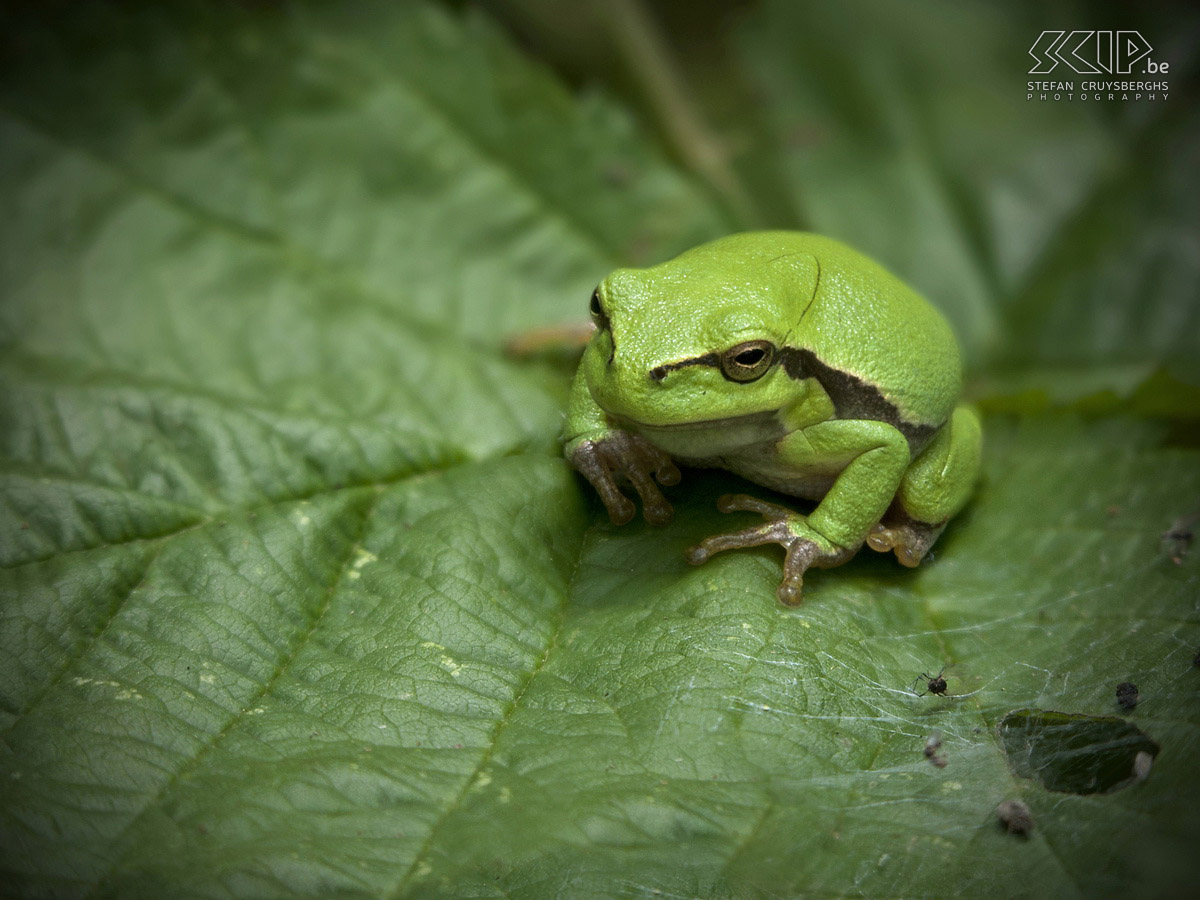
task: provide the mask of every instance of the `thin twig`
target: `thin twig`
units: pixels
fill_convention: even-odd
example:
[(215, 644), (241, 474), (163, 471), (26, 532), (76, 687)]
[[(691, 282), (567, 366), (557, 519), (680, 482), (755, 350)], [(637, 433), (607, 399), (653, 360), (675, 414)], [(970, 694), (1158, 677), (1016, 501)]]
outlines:
[(752, 200), (729, 161), (730, 154), (725, 142), (713, 133), (691, 96), (680, 68), (670, 47), (640, 0), (608, 0), (595, 6), (609, 32), (616, 48), (632, 75), (644, 92), (646, 100), (659, 121), (671, 151), (691, 170), (712, 187), (738, 221), (749, 223), (759, 220)]

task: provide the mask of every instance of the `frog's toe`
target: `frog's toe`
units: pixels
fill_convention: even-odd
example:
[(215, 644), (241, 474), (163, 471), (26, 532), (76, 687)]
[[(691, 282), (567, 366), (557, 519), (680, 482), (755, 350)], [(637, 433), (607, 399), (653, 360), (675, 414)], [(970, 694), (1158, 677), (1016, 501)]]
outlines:
[(649, 524), (657, 526), (665, 526), (673, 520), (673, 506), (656, 490), (653, 494), (641, 493), (643, 504), (643, 517)]
[(610, 473), (600, 463), (593, 463), (589, 460), (586, 465), (580, 465), (580, 470), (595, 488), (609, 515), (611, 521), (616, 525), (625, 525), (636, 515), (636, 507), (618, 488)]
[(803, 599), (803, 577), (808, 568), (812, 566), (822, 554), (820, 547), (812, 541), (803, 539), (795, 539), (787, 547), (783, 570), (783, 577), (777, 590), (777, 597), (780, 603), (787, 606), (799, 606)]
[(811, 567), (827, 568), (839, 565), (854, 556), (857, 547), (846, 549), (819, 538), (808, 527), (803, 517), (784, 507), (744, 495), (725, 495), (718, 499), (718, 508), (723, 512), (744, 511), (758, 513), (767, 519), (766, 523), (737, 531), (708, 537), (686, 551), (685, 558), (691, 565), (700, 565), (717, 553), (725, 550), (752, 547), (776, 542), (786, 549), (782, 580), (777, 591), (778, 600), (784, 605), (795, 606), (802, 602), (804, 573)]
[(681, 479), (681, 475), (680, 471), (668, 456), (659, 466), (655, 473), (655, 477), (659, 484), (666, 486), (672, 486), (678, 484)]
[(671, 486), (679, 482), (680, 472), (670, 457), (643, 438), (621, 431), (615, 431), (600, 439), (581, 441), (570, 455), (572, 464), (595, 488), (615, 525), (623, 525), (631, 521), (636, 513), (636, 505), (623, 494), (618, 484), (631, 484), (643, 505), (643, 516), (652, 525), (664, 525), (672, 521), (673, 509), (657, 485)]
[(633, 519), (636, 513), (636, 508), (634, 504), (614, 487), (605, 490), (601, 490), (600, 495), (608, 513), (611, 521), (615, 525), (625, 525)]
[(920, 564), (945, 527), (945, 523), (934, 525), (914, 521), (895, 525), (876, 524), (868, 535), (866, 541), (870, 548), (879, 552), (893, 551), (897, 559), (902, 565), (912, 568)]
[(625, 472), (626, 478), (632, 483), (643, 505), (643, 515), (647, 522), (653, 525), (666, 525), (673, 519), (673, 509), (656, 484), (649, 471), (631, 468)]
[(643, 516), (649, 524), (661, 526), (668, 524), (673, 519), (673, 508), (659, 489), (658, 485), (671, 486), (679, 483), (681, 476), (671, 457), (643, 439), (630, 442), (626, 450), (623, 474), (632, 484), (643, 504)]
[(799, 606), (803, 599), (803, 577), (808, 568), (833, 568), (850, 560), (856, 553), (857, 548), (844, 548), (836, 547), (832, 550), (825, 549), (812, 540), (798, 537), (788, 544), (783, 570), (783, 577), (777, 591), (778, 601), (787, 606)]
[(797, 515), (793, 511), (781, 505), (767, 502), (746, 494), (726, 494), (719, 497), (717, 501), (718, 510), (723, 513), (742, 511), (757, 513), (769, 520), (786, 520)]
[(751, 547), (771, 543), (779, 543), (785, 545), (794, 538), (784, 521), (777, 521), (737, 531), (710, 536), (685, 551), (685, 558), (691, 565), (701, 565), (715, 554), (725, 550)]

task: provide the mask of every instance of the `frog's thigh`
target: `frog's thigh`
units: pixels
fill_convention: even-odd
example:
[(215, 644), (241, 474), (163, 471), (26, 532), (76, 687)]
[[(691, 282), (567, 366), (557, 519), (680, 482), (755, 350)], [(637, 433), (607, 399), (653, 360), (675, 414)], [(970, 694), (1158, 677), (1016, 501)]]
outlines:
[(934, 439), (917, 457), (904, 475), (897, 496), (905, 513), (915, 521), (937, 525), (943, 523), (961, 510), (969, 498), (980, 468), (982, 439), (981, 423), (977, 414), (970, 406), (960, 405)]
[(808, 525), (828, 539), (845, 548), (858, 548), (871, 526), (877, 523), (892, 501), (910, 460), (909, 446), (903, 435), (895, 428), (882, 422), (865, 420), (827, 420), (804, 429), (784, 439), (779, 446), (781, 460), (801, 470), (822, 468), (826, 465), (844, 465), (819, 505), (807, 518)]

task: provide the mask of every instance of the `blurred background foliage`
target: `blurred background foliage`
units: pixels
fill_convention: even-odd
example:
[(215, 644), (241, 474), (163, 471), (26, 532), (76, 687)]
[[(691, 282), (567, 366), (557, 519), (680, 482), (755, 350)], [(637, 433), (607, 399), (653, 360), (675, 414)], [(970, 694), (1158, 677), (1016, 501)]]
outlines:
[[(967, 347), (973, 397), (989, 410), (1030, 411), (1069, 406), (1094, 413), (1127, 411), (1190, 421), (1200, 409), (1200, 123), (1195, 72), (1200, 43), (1200, 12), (1190, 3), (1113, 4), (1100, 2), (900, 3), (875, 0), (809, 4), (776, 0), (723, 2), (487, 0), (482, 4), (534, 54), (584, 90), (599, 86), (628, 102), (676, 161), (709, 186), (738, 228), (807, 228), (840, 237), (883, 261), (947, 310)], [(1153, 100), (1027, 100), (1026, 80), (1095, 79), (1059, 69), (1045, 76), (1029, 76), (1031, 42), (1046, 28), (1140, 29), (1155, 48), (1150, 58), (1170, 63), (1169, 96)]]

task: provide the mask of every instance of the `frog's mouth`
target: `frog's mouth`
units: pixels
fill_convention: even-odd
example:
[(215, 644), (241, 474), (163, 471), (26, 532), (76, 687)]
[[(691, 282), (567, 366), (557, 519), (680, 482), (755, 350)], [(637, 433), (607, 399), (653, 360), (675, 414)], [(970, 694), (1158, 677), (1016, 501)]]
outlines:
[(638, 430), (649, 432), (674, 432), (684, 430), (699, 430), (729, 428), (767, 424), (775, 420), (780, 410), (772, 409), (758, 412), (728, 417), (691, 421), (674, 424), (652, 424), (627, 416), (609, 415), (618, 424), (630, 426)]

